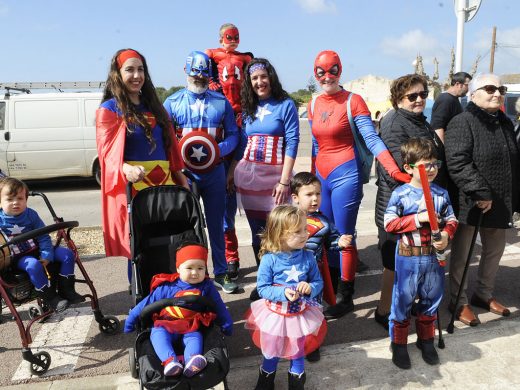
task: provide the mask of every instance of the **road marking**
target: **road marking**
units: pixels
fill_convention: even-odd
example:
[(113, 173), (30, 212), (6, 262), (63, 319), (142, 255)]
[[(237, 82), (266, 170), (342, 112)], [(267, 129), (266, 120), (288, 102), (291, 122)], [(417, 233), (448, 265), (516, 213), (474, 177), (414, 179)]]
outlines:
[[(33, 342), (30, 346), (33, 353), (40, 351), (47, 351), (51, 356), (51, 365), (49, 370), (40, 377), (69, 374), (73, 372), (78, 359), (81, 353), (85, 348), (84, 344), (94, 316), (90, 307), (71, 307), (61, 313), (52, 315), (46, 322), (42, 324), (38, 334), (33, 338)], [(30, 369), (30, 363), (23, 360), (11, 380), (15, 381), (33, 378)]]

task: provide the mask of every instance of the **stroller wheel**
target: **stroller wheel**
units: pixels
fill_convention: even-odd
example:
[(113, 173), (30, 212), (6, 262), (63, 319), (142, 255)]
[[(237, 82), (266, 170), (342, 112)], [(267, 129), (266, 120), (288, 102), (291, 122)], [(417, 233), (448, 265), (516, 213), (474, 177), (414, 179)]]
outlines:
[(109, 335), (113, 335), (119, 331), (120, 327), (120, 322), (118, 318), (114, 316), (110, 315), (106, 315), (108, 316), (103, 316), (103, 317), (99, 322), (99, 328), (101, 332), (106, 334)]
[(30, 306), (28, 310), (28, 314), (30, 319), (33, 319), (43, 314), (44, 312), (43, 308), (39, 306)]
[(51, 362), (51, 358), (50, 354), (44, 351), (34, 353), (33, 358), (35, 358), (31, 361), (31, 365), (30, 369), (32, 374), (35, 375), (41, 375), (45, 373), (49, 369)]
[(132, 378), (136, 379), (138, 378), (138, 374), (137, 363), (135, 357), (135, 352), (134, 348), (130, 348), (128, 349), (129, 357), (129, 363), (130, 371)]

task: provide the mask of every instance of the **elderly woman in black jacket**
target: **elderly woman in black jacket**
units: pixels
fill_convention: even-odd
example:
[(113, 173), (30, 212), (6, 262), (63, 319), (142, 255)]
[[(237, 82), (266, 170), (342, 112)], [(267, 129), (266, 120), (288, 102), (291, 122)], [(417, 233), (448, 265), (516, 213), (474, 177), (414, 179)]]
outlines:
[[(397, 163), (401, 169), (403, 165), (400, 150), (401, 145), (410, 138), (422, 137), (433, 141), (436, 147), (438, 159), (442, 161), (445, 155), (443, 143), (429, 125), (423, 113), (428, 94), (427, 81), (423, 76), (416, 74), (410, 74), (398, 78), (392, 82), (390, 90), (391, 94), (390, 100), (395, 110), (386, 115), (382, 120), (381, 127), (381, 137)], [(395, 253), (397, 236), (386, 232), (383, 220), (385, 211), (392, 192), (399, 183), (395, 182), (386, 172), (378, 166), (378, 188), (375, 211), (376, 226), (378, 226), (379, 246), (384, 268), (383, 272), (380, 302), (375, 312), (375, 320), (388, 330), (388, 317), (390, 310), (394, 279), (395, 261)], [(447, 176), (446, 169), (442, 166), (434, 182), (442, 186), (446, 185)]]
[(476, 326), (479, 322), (468, 303), (464, 285), (460, 301), (462, 305), (458, 309), (454, 307), (470, 245), (471, 240), (479, 214), (483, 212), (480, 234), (482, 245), (482, 252), (478, 270), (477, 286), (470, 302), (474, 306), (481, 307), (498, 315), (507, 316), (511, 312), (493, 297), (494, 281), (505, 246), (505, 229), (512, 227), (512, 216), (518, 205), (519, 190), (518, 185), (520, 170), (519, 150), (515, 140), (512, 123), (500, 109), (504, 102), (504, 98), (507, 88), (503, 86), (499, 77), (492, 74), (482, 74), (475, 77), (470, 83), (469, 90), (471, 101), (464, 112), (453, 118), (449, 124), (446, 135), (446, 152), (449, 174), (459, 191), (458, 198), (451, 201), (459, 207), (459, 226), (453, 240), (450, 264), (450, 277), (451, 311), (457, 310), (457, 318), (467, 325)]

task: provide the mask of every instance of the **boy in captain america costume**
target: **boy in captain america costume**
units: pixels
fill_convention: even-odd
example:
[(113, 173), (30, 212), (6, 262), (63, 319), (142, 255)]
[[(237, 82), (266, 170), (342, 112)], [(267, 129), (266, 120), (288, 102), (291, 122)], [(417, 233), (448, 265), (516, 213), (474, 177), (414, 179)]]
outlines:
[[(361, 171), (347, 112), (347, 100), (351, 92), (345, 91), (338, 83), (343, 68), (338, 54), (329, 50), (319, 52), (314, 64), (315, 76), (324, 92), (315, 99), (314, 106), (310, 101), (307, 110), (312, 131), (313, 146), (311, 171), (316, 173), (322, 185), (322, 203), (321, 210), (337, 227), (340, 233), (354, 236), (358, 211), (363, 194)], [(409, 175), (402, 173), (384, 144), (375, 131), (368, 108), (360, 95), (353, 95), (351, 99), (352, 118), (369, 149), (393, 179), (403, 182), (409, 180)], [(326, 319), (338, 318), (353, 310), (354, 281), (358, 259), (355, 239), (351, 244), (341, 251), (340, 274), (337, 283), (336, 304), (328, 307), (324, 312)], [(331, 251), (330, 256), (331, 264), (337, 256)]]
[[(205, 52), (213, 61), (214, 66), (213, 78), (209, 85), (210, 89), (223, 93), (233, 107), (238, 127), (240, 132), (242, 124), (240, 89), (244, 78), (244, 70), (246, 65), (250, 62), (253, 57), (252, 53), (241, 53), (236, 50), (240, 42), (238, 29), (234, 24), (228, 23), (224, 23), (219, 30), (221, 48), (205, 50)], [(235, 229), (235, 217), (237, 210), (237, 203), (236, 194), (233, 181), (233, 174), (229, 175), (229, 168), (231, 164), (236, 164), (243, 156), (239, 153), (235, 153), (233, 159), (225, 159), (224, 164), (226, 169), (227, 183), (227, 189), (226, 206), (224, 222), (225, 254), (228, 267), (228, 274), (232, 280), (238, 278), (239, 264), (238, 242)]]
[(203, 200), (208, 229), (215, 276), (215, 284), (223, 289), (227, 293), (234, 293), (239, 286), (230, 280), (225, 257), (223, 223), (226, 204), (226, 177), (225, 168), (220, 159), (233, 153), (239, 142), (239, 134), (231, 105), (222, 94), (207, 89), (211, 74), (211, 61), (207, 55), (198, 51), (194, 51), (187, 57), (185, 69), (187, 76), (187, 87), (173, 94), (165, 100), (164, 106), (173, 122), (180, 144), (182, 157), (195, 178)]
[[(416, 346), (422, 351), (422, 356), (426, 363), (434, 365), (439, 363), (439, 358), (434, 346), (435, 325), (437, 310), (442, 299), (444, 287), (444, 266), (437, 258), (435, 252), (444, 250), (455, 233), (458, 223), (453, 211), (447, 191), (432, 182), (437, 175), (441, 162), (437, 160), (433, 142), (424, 138), (411, 138), (400, 148), (405, 169), (412, 177), (410, 183), (401, 185), (393, 191), (384, 216), (384, 227), (387, 232), (401, 235), (396, 249), (395, 272), (389, 328), (393, 363), (400, 368), (409, 369), (411, 365), (407, 349), (408, 330), (413, 302), (418, 295), (416, 326), (417, 338)], [(421, 164), (425, 166), (435, 209), (439, 222), (441, 240), (433, 241), (419, 169)]]
[[(233, 321), (226, 307), (211, 281), (206, 275), (206, 267), (208, 252), (207, 248), (197, 243), (186, 243), (176, 251), (176, 274), (158, 274), (154, 276), (151, 282), (150, 294), (131, 310), (126, 320), (124, 330), (126, 334), (133, 331), (143, 309), (147, 306), (162, 299), (193, 295), (208, 296), (216, 305), (216, 314), (211, 312), (201, 312), (178, 306), (170, 306), (153, 315), (154, 325), (151, 331), (150, 338), (152, 345), (164, 368), (164, 376), (178, 376), (182, 372), (185, 376), (190, 377), (200, 372), (208, 364), (203, 354), (203, 337), (199, 330), (200, 325), (209, 326), (215, 319), (225, 335), (231, 336)], [(181, 337), (185, 346), (184, 355), (184, 367), (179, 361), (172, 344)]]

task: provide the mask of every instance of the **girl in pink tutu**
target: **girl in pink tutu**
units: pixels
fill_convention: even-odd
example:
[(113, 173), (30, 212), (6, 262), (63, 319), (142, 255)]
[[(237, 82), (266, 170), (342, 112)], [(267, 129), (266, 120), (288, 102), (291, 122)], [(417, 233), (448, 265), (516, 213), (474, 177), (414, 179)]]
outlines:
[(257, 390), (274, 389), (274, 379), (279, 358), (291, 359), (288, 377), (290, 389), (303, 389), (306, 377), (304, 370), (304, 356), (318, 348), (326, 335), (326, 322), (322, 313), (322, 307), (316, 300), (322, 291), (323, 282), (312, 252), (304, 249), (308, 237), (305, 213), (294, 206), (282, 205), (273, 209), (267, 220), (266, 228), (262, 236), (260, 253), (261, 259), (257, 279), (257, 288), (261, 299), (252, 303), (246, 317), (246, 328), (251, 330), (253, 341), (262, 351), (264, 357), (256, 387)]

